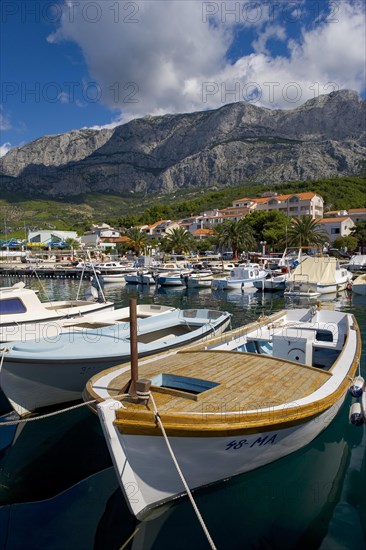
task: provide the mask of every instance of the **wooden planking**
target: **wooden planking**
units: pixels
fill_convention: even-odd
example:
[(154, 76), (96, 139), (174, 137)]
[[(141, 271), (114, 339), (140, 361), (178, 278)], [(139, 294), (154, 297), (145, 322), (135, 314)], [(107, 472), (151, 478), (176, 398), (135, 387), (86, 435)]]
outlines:
[[(206, 404), (220, 401), (225, 404), (225, 410), (238, 410), (239, 402), (241, 410), (254, 405), (256, 408), (290, 402), (305, 396), (319, 388), (330, 377), (329, 373), (267, 356), (234, 352), (213, 351), (179, 353), (146, 365), (139, 376), (150, 378), (159, 373), (169, 373), (196, 378), (201, 378), (221, 384), (197, 396), (197, 400), (187, 399), (158, 392), (153, 392), (160, 412), (200, 412)], [(112, 381), (111, 385), (115, 388), (120, 387), (129, 380), (129, 373), (125, 373)]]

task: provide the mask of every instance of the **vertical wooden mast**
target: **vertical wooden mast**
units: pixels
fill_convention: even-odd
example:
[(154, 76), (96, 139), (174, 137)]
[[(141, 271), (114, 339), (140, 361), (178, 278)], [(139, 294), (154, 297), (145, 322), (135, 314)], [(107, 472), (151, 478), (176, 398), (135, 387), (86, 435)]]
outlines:
[(130, 344), (131, 366), (131, 381), (129, 389), (129, 393), (132, 397), (136, 395), (136, 382), (138, 378), (138, 353), (137, 330), (137, 311), (136, 298), (131, 298), (129, 302), (130, 314)]

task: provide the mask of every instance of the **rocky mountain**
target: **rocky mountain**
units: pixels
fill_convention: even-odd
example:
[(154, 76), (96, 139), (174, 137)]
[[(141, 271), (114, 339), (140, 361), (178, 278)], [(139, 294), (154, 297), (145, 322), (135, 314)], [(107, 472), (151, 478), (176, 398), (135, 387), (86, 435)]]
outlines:
[(9, 152), (0, 161), (1, 190), (53, 197), (82, 195), (89, 192), (120, 193), (137, 192), (163, 193), (185, 188), (205, 188), (238, 185), (246, 181), (264, 183), (326, 178), (342, 175), (359, 175), (366, 167), (366, 101), (361, 99), (355, 91), (343, 90), (315, 98), (292, 110), (271, 110), (243, 102), (228, 104), (216, 110), (155, 117), (148, 116), (111, 129), (96, 130), (84, 129), (53, 136), (46, 136)]

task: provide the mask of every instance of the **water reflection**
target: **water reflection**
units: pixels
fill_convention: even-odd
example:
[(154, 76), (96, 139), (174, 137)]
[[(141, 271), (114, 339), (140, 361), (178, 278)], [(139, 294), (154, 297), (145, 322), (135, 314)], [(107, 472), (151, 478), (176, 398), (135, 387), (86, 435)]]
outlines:
[(59, 415), (7, 428), (7, 435), (6, 444), (0, 453), (0, 504), (6, 504), (50, 497), (83, 478), (104, 468), (111, 464), (110, 458), (100, 426), (98, 419), (85, 407)]
[[(207, 543), (187, 499), (179, 500), (154, 521), (138, 524), (130, 515), (117, 483), (110, 461), (97, 420), (87, 409), (30, 424), (20, 429), (9, 429), (0, 460), (0, 548), (14, 549), (97, 548), (119, 549), (135, 530), (139, 529), (128, 547), (136, 549), (207, 548)], [(366, 430), (353, 428), (348, 422), (349, 398), (331, 426), (312, 443), (297, 453), (256, 471), (195, 493), (195, 498), (218, 548), (243, 549), (322, 548), (326, 550), (340, 545), (344, 548), (365, 548), (362, 530), (366, 524), (366, 503), (364, 496), (366, 469)], [(208, 307), (232, 312), (233, 327), (255, 320), (258, 316), (289, 308), (310, 307), (314, 302), (284, 297), (282, 293), (219, 291), (200, 289), (140, 287), (113, 284), (104, 286), (106, 297), (115, 302), (117, 307), (127, 306), (130, 296), (136, 296), (140, 303), (154, 303), (189, 308)], [(365, 376), (366, 318), (366, 297), (344, 292), (336, 295), (321, 296), (318, 300), (324, 308), (339, 309), (355, 313), (364, 338), (361, 371)], [(39, 290), (43, 299), (59, 299), (76, 298), (79, 282), (71, 280), (43, 280), (27, 279), (26, 284)], [(17, 282), (2, 280), (3, 287)], [(41, 502), (22, 504), (25, 500)]]
[[(318, 548), (326, 534), (329, 519), (333, 517), (348, 466), (356, 432), (352, 430), (346, 430), (346, 437), (341, 436), (347, 412), (344, 408), (330, 427), (310, 445), (296, 453), (258, 470), (202, 490), (195, 491), (195, 499), (217, 547), (234, 549), (251, 548), (285, 549), (296, 548)], [(130, 547), (136, 550), (167, 549), (206, 548), (206, 541), (187, 498), (179, 499), (155, 519), (144, 523), (137, 522), (129, 513), (112, 468), (107, 468), (84, 480), (55, 497), (46, 501), (12, 506), (10, 515), (9, 505), (0, 509), (0, 523), (7, 521), (8, 533), (8, 548), (20, 548), (26, 544), (27, 548), (73, 548), (91, 548), (100, 549), (120, 548), (134, 532)], [(358, 530), (351, 536), (353, 548), (361, 548), (363, 543)], [(87, 510), (88, 521), (81, 519)], [(75, 466), (81, 466), (76, 459)]]

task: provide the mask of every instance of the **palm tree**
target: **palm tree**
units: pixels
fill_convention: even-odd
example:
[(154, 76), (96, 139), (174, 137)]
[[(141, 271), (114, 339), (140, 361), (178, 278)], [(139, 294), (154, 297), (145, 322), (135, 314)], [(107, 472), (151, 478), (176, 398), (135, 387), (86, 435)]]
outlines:
[(288, 244), (295, 247), (302, 247), (321, 246), (327, 241), (328, 237), (327, 233), (320, 226), (318, 220), (314, 219), (310, 215), (306, 215), (299, 218), (293, 218), (287, 234)]
[(185, 229), (181, 227), (171, 229), (162, 242), (162, 247), (165, 252), (173, 252), (177, 254), (182, 254), (191, 250), (195, 247), (194, 239), (190, 232)]
[(73, 250), (77, 250), (80, 249), (81, 246), (79, 241), (73, 238), (68, 238), (64, 241), (69, 245), (69, 248)]
[(148, 238), (146, 233), (141, 232), (141, 230), (133, 227), (127, 230), (126, 235), (129, 239), (128, 247), (133, 250), (136, 255), (139, 255), (142, 250), (144, 249), (147, 244)]
[(226, 221), (215, 229), (216, 235), (216, 241), (220, 249), (223, 247), (231, 248), (233, 252), (233, 258), (238, 259), (238, 252), (254, 248), (256, 244), (251, 227), (246, 223), (244, 219), (237, 221)]

